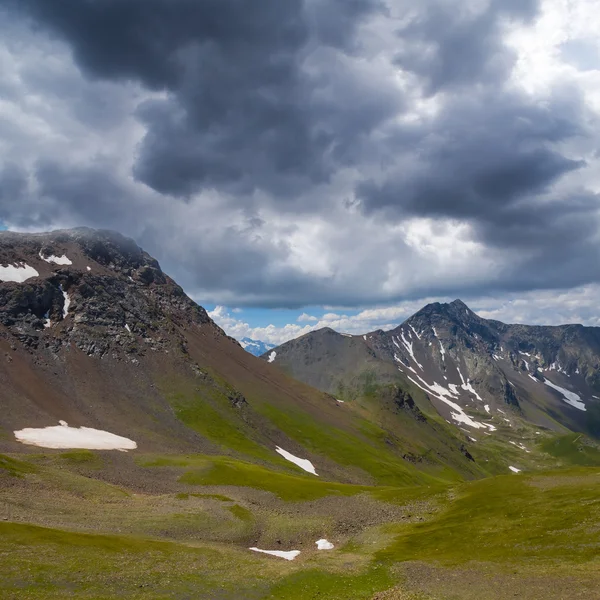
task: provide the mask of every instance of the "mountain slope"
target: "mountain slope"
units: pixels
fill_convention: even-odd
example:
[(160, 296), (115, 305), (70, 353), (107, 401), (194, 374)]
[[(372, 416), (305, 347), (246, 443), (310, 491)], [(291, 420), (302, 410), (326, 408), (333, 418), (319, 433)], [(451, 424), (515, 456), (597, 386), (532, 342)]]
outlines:
[(463, 441), (442, 423), (390, 403), (391, 418), (373, 419), (371, 414), (359, 415), (333, 398), (292, 379), (248, 353), (229, 337), (161, 270), (159, 264), (132, 241), (112, 232), (79, 230), (30, 235), (0, 233), (0, 344), (5, 360), (0, 363), (1, 404), (0, 419), (0, 452), (23, 452), (32, 447), (16, 442), (14, 432), (29, 428), (58, 427), (60, 422), (106, 431), (135, 442), (138, 453), (196, 453), (232, 456), (284, 472), (304, 473), (275, 450), (279, 448), (311, 461), (322, 478), (352, 483), (415, 484), (433, 477), (480, 477), (488, 471), (465, 456)]
[[(327, 333), (315, 348), (326, 348), (328, 370), (343, 349), (355, 381), (337, 398), (289, 377), (276, 366), (282, 357), (275, 352), (271, 363), (252, 356), (231, 339), (160, 268), (159, 264), (130, 240), (106, 231), (76, 230), (33, 235), (0, 233), (0, 554), (0, 598), (211, 598), (217, 600), (326, 597), (331, 599), (424, 598), (422, 590), (406, 591), (407, 582), (445, 582), (441, 596), (498, 598), (498, 588), (531, 600), (583, 584), (595, 598), (599, 573), (593, 525), (598, 520), (597, 477), (600, 451), (580, 435), (553, 436), (549, 431), (504, 426), (496, 416), (478, 416), (498, 426), (493, 436), (456, 428), (439, 415), (430, 397), (399, 373), (397, 363), (378, 359), (388, 346), (395, 353), (403, 332), (390, 341), (381, 331), (366, 340)], [(438, 562), (426, 568), (443, 569), (446, 561), (466, 569), (473, 560), (488, 560), (480, 578), (470, 578), (461, 593), (462, 571), (438, 571), (431, 577), (406, 577), (404, 561), (427, 561), (430, 556)], [(582, 465), (576, 470), (539, 474), (539, 470), (570, 464)], [(537, 551), (542, 537), (551, 562)], [(360, 373), (362, 356), (369, 357), (369, 371)], [(297, 559), (292, 563), (278, 557), (291, 552)], [(426, 351), (413, 341), (416, 359)], [(513, 474), (514, 465), (532, 473)], [(540, 574), (553, 576), (540, 587)]]
[(387, 332), (378, 331), (362, 336), (340, 335), (328, 329), (314, 332), (275, 348), (275, 364), (291, 375), (330, 393), (349, 398), (360, 396), (368, 382), (385, 383), (396, 381), (407, 389), (420, 389), (446, 419), (472, 431), (493, 431), (503, 421), (512, 425), (515, 418), (557, 431), (574, 430), (600, 437), (600, 328), (569, 325), (554, 327), (511, 325), (480, 318), (458, 299), (450, 304), (429, 304), (397, 328)]

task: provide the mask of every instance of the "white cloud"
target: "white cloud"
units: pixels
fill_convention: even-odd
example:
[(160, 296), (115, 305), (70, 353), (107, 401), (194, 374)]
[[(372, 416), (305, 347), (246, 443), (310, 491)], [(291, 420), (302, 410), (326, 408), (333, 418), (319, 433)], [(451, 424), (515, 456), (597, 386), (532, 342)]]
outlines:
[[(571, 323), (579, 323), (589, 326), (600, 326), (600, 315), (597, 310), (600, 305), (600, 285), (594, 284), (568, 290), (551, 290), (531, 292), (518, 295), (496, 297), (462, 298), (481, 317), (511, 323), (518, 323), (536, 325), (555, 325)], [(269, 325), (265, 327), (254, 327), (250, 324), (231, 315), (226, 307), (218, 306), (208, 314), (229, 334), (237, 339), (248, 337), (278, 345), (318, 329), (329, 327), (339, 332), (360, 335), (379, 329), (386, 330), (393, 329), (430, 302), (448, 302), (454, 299), (449, 297), (407, 301), (388, 307), (367, 308), (354, 315), (332, 312), (325, 313), (320, 318), (312, 317), (310, 325), (301, 326), (295, 323), (289, 323), (282, 326)], [(300, 319), (307, 314), (303, 312), (296, 321), (304, 322)]]
[(318, 321), (318, 318), (312, 315), (310, 315), (306, 313), (302, 313), (297, 319), (298, 322), (314, 322)]

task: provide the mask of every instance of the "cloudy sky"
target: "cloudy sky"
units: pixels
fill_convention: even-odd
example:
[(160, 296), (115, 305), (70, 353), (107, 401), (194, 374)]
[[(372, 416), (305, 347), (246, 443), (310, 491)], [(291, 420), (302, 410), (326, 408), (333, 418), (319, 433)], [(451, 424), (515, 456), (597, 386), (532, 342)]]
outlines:
[(324, 324), (354, 333), (394, 326), (430, 300), (462, 298), (482, 315), (512, 321), (539, 323), (580, 322), (600, 325), (600, 37), (600, 0), (61, 0), (0, 0), (0, 226), (29, 231), (83, 225), (121, 230), (146, 248), (231, 334), (279, 342)]

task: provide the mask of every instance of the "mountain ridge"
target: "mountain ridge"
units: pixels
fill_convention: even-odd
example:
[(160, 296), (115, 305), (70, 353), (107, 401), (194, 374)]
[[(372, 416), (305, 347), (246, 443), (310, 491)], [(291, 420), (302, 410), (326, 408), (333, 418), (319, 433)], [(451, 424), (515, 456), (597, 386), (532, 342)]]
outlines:
[[(0, 350), (7, 360), (0, 362), (1, 401), (0, 432), (0, 451), (26, 452), (30, 450), (10, 437), (23, 428), (58, 426), (59, 422), (105, 430), (136, 442), (140, 452), (197, 452), (259, 462), (275, 469), (298, 470), (278, 456), (277, 447), (312, 460), (322, 477), (350, 483), (403, 480), (415, 482), (448, 468), (457, 469), (468, 479), (486, 474), (482, 464), (474, 466), (460, 453), (461, 440), (434, 420), (418, 421), (422, 439), (398, 434), (412, 428), (416, 416), (410, 411), (398, 412), (392, 403), (388, 408), (393, 414), (391, 423), (374, 423), (345, 409), (332, 397), (293, 380), (248, 353), (209, 318), (207, 311), (187, 297), (181, 287), (162, 271), (159, 263), (128, 238), (106, 230), (75, 229), (38, 234), (0, 233), (0, 289)], [(426, 445), (440, 448), (423, 463), (404, 458), (426, 452)], [(362, 430), (369, 427), (383, 440), (394, 436), (391, 445), (366, 437)], [(389, 457), (385, 473), (369, 455), (375, 453)], [(350, 462), (346, 454), (362, 447), (363, 453)], [(313, 434), (298, 433), (299, 423)], [(337, 436), (337, 446), (330, 440)]]
[(400, 381), (409, 389), (418, 388), (431, 399), (443, 416), (455, 415), (456, 423), (473, 427), (473, 421), (451, 406), (456, 403), (466, 410), (484, 409), (487, 414), (497, 413), (504, 405), (511, 406), (527, 419), (559, 430), (562, 426), (596, 436), (600, 435), (600, 406), (596, 398), (600, 395), (600, 328), (572, 324), (549, 326), (510, 325), (480, 317), (458, 298), (451, 303), (429, 303), (396, 327), (386, 332), (380, 330), (361, 335), (336, 337), (336, 348), (315, 347), (313, 340), (323, 335), (313, 332), (275, 348), (275, 363), (292, 375), (329, 393), (342, 394), (350, 388), (360, 386), (356, 379), (358, 373), (375, 369), (378, 382)]
[[(489, 589), (490, 573), (507, 571), (501, 557), (517, 553), (514, 573), (530, 563), (538, 582), (537, 541), (542, 534), (553, 554), (549, 570), (556, 576), (556, 556), (589, 555), (595, 550), (593, 532), (582, 536), (582, 524), (597, 522), (597, 476), (600, 448), (582, 435), (533, 424), (520, 416), (530, 409), (524, 401), (487, 414), (470, 391), (479, 389), (479, 381), (471, 378), (471, 362), (462, 359), (464, 330), (453, 348), (449, 342), (451, 322), (435, 323), (436, 338), (417, 321), (395, 332), (353, 336), (328, 330), (304, 339), (306, 368), (324, 374), (323, 385), (330, 385), (343, 356), (350, 376), (360, 381), (360, 394), (323, 392), (290, 377), (277, 366), (286, 356), (271, 350), (265, 360), (254, 357), (229, 336), (136, 244), (111, 232), (77, 230), (39, 235), (0, 235), (0, 439), (0, 595), (63, 599), (68, 596), (198, 598), (371, 598), (405, 596), (403, 568), (410, 561), (451, 559), (470, 568), (473, 560), (488, 560), (484, 578)], [(418, 366), (436, 365), (437, 388)], [(470, 407), (443, 393), (463, 391)], [(561, 573), (572, 578), (572, 563), (566, 560)], [(469, 349), (484, 342), (472, 339)]]

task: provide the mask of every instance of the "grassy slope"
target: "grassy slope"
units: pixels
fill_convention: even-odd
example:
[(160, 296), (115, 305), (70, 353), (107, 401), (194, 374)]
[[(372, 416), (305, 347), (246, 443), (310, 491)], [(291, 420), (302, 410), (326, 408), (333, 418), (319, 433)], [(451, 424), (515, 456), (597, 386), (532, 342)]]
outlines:
[(420, 483), (430, 483), (439, 478), (452, 481), (484, 476), (487, 472), (464, 458), (458, 450), (460, 443), (445, 424), (429, 419), (424, 423), (416, 422), (413, 416), (378, 410), (376, 402), (336, 407), (335, 424), (317, 411), (309, 411), (301, 405), (270, 401), (264, 394), (248, 397), (248, 404), (240, 408), (231, 404), (236, 390), (216, 374), (212, 372), (210, 378), (201, 382), (172, 377), (159, 383), (179, 419), (206, 438), (220, 445), (224, 452), (245, 460), (298, 473), (302, 471), (276, 454), (274, 438), (281, 439), (281, 433), (307, 450), (316, 466), (324, 465), (326, 472), (342, 480), (385, 485), (412, 485)]
[[(154, 496), (121, 490), (56, 466), (72, 466), (72, 456), (60, 457), (52, 463), (40, 456), (27, 460), (0, 457), (0, 507), (11, 500), (14, 517), (21, 502), (20, 522), (0, 521), (0, 596), (4, 598), (180, 598), (184, 597), (223, 598), (373, 598), (377, 591), (393, 588), (403, 590), (403, 576), (398, 567), (408, 561), (424, 561), (443, 566), (448, 574), (476, 562), (481, 572), (501, 573), (515, 564), (525, 581), (532, 574), (570, 572), (570, 577), (593, 578), (598, 573), (600, 504), (598, 468), (577, 467), (555, 472), (503, 476), (470, 483), (406, 488), (371, 488), (330, 483), (302, 476), (279, 474), (229, 458), (191, 457), (175, 459), (142, 459), (148, 471), (165, 468), (164, 477), (187, 478), (204, 471), (208, 480), (192, 481), (191, 492)], [(322, 517), (310, 516), (316, 502), (329, 502), (325, 495), (357, 505), (365, 495), (384, 512), (393, 502), (404, 514), (383, 516), (380, 524), (360, 523), (344, 534), (332, 528), (337, 550), (318, 554), (310, 541), (328, 528)], [(286, 527), (297, 545), (305, 529), (310, 532), (303, 545), (301, 557), (292, 563), (250, 553), (246, 548), (260, 538), (261, 547), (277, 547), (276, 536), (281, 537), (287, 550)], [(286, 498), (267, 509), (234, 483), (270, 489)], [(38, 497), (8, 494), (12, 485), (36, 488)], [(33, 526), (22, 520), (60, 523), (61, 515), (70, 523), (62, 528)], [(462, 598), (450, 576), (442, 598)], [(484, 581), (478, 597), (495, 599), (496, 590)], [(404, 592), (396, 598), (425, 598), (418, 591)], [(339, 522), (343, 523), (354, 516), (354, 506)], [(543, 598), (533, 593), (522, 598)], [(97, 533), (83, 533), (93, 526)]]
[[(421, 420), (395, 407), (376, 385), (344, 407), (276, 374), (250, 372), (244, 356), (227, 364), (232, 371), (222, 375), (201, 363), (210, 376), (196, 379), (171, 377), (159, 383), (177, 418), (221, 449), (223, 455), (136, 455), (129, 466), (107, 452), (41, 452), (24, 456), (0, 456), (0, 596), (10, 598), (111, 598), (115, 597), (294, 598), (371, 598), (377, 591), (404, 585), (398, 566), (408, 561), (435, 561), (455, 569), (477, 558), (500, 570), (515, 560), (542, 571), (567, 565), (590, 570), (598, 550), (592, 526), (598, 516), (596, 469), (502, 477), (464, 484), (460, 480), (505, 472), (507, 461), (529, 470), (564, 464), (597, 464), (598, 450), (580, 438), (553, 439), (526, 428), (516, 431), (500, 426), (495, 436), (483, 437), (469, 447), (477, 461), (469, 461), (459, 449), (461, 436), (433, 414)], [(316, 479), (273, 452), (279, 443), (303, 449), (323, 476)], [(301, 557), (292, 563), (249, 553), (251, 544), (265, 548), (302, 549)], [(313, 542), (324, 535), (336, 541), (336, 551), (317, 554)], [(506, 444), (510, 438), (525, 441), (530, 452)]]

